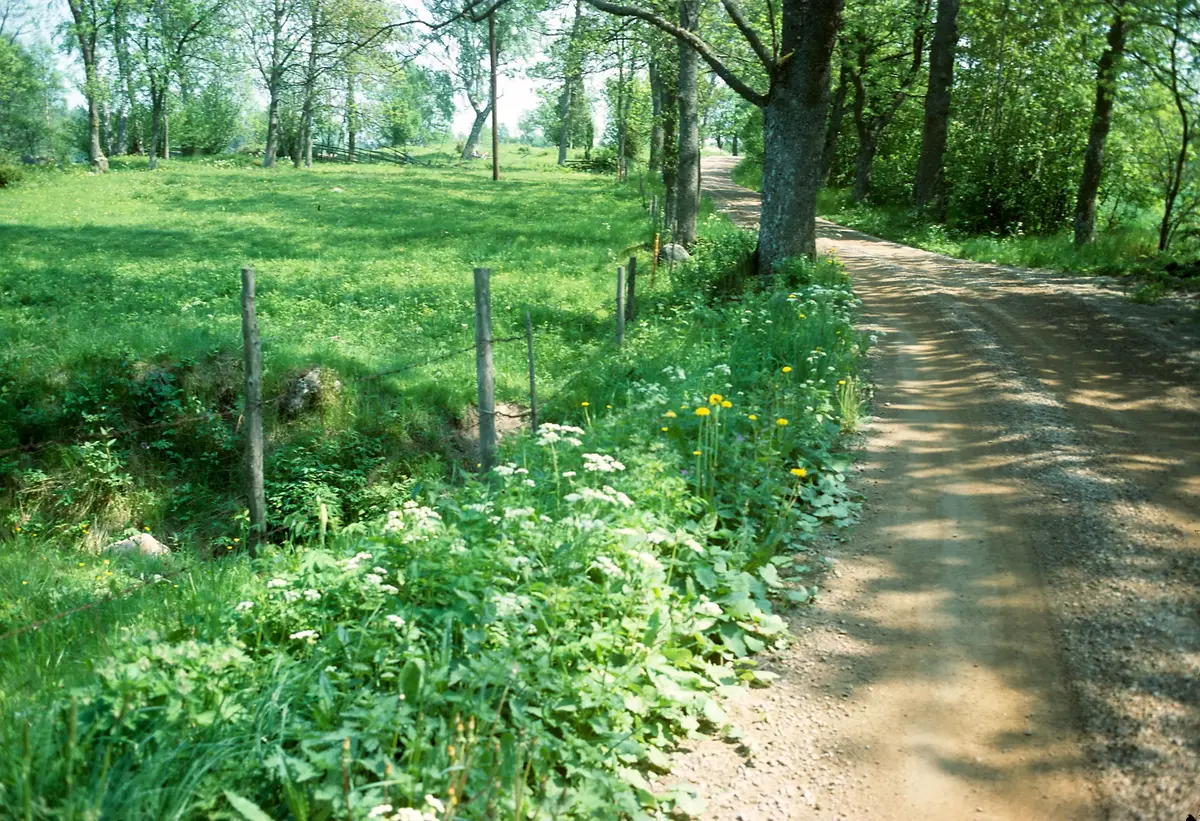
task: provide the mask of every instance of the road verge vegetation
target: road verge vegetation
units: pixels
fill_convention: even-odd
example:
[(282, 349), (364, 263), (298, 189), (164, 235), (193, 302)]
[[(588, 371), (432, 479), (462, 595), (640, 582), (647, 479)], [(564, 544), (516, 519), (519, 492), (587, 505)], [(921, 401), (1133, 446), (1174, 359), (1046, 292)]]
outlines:
[[(253, 561), (233, 551), (225, 561), (154, 567), (128, 560), (84, 569), (114, 584), (149, 579), (121, 627), (95, 633), (60, 622), (4, 641), (0, 712), (0, 802), (27, 817), (386, 819), (650, 817), (699, 809), (686, 788), (654, 796), (646, 774), (668, 768), (671, 748), (697, 732), (736, 733), (719, 705), (727, 688), (770, 682), (751, 657), (786, 638), (778, 607), (817, 595), (807, 575), (818, 560), (811, 539), (822, 527), (846, 525), (857, 513), (842, 436), (859, 409), (856, 374), (865, 344), (852, 327), (856, 303), (847, 276), (834, 259), (789, 261), (776, 278), (783, 292), (732, 287), (730, 264), (745, 266), (751, 239), (713, 218), (692, 259), (674, 271), (670, 293), (642, 303), (624, 347), (600, 353), (568, 383), (560, 412), (538, 429), (507, 440), (490, 475), (456, 484), (434, 478), (411, 488), (408, 501), (379, 519), (320, 530), (308, 545), (270, 548)], [(50, 658), (89, 640), (87, 670), (56, 670)]]

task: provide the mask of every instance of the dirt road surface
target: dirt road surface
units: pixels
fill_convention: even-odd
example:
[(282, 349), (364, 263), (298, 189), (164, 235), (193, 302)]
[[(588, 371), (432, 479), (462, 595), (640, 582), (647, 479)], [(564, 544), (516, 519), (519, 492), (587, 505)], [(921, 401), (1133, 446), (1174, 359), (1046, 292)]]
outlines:
[[(790, 613), (796, 642), (764, 663), (782, 678), (769, 688), (747, 691), (730, 705), (731, 716), (745, 731), (745, 744), (705, 740), (682, 756), (667, 783), (690, 783), (707, 799), (709, 820), (838, 819), (1065, 821), (1200, 818), (1200, 360), (1200, 325), (1184, 306), (1140, 306), (1100, 282), (952, 260), (823, 223), (819, 250), (836, 253), (856, 280), (865, 331), (877, 334), (870, 377), (877, 387), (857, 481), (866, 498), (863, 518), (846, 540), (820, 549), (833, 568), (818, 604)], [(730, 182), (731, 157), (705, 159), (705, 190), (742, 225), (757, 222), (758, 196)]]

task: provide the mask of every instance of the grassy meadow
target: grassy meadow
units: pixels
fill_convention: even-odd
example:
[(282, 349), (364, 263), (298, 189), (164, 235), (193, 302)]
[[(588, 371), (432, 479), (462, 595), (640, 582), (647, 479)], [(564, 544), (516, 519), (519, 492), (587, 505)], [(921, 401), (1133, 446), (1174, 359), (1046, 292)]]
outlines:
[[(237, 160), (172, 163), (156, 175), (125, 167), (105, 176), (46, 176), (0, 194), (4, 344), (0, 351), (0, 445), (98, 433), (108, 438), (4, 456), (0, 540), (0, 816), (28, 821), (181, 819), (450, 821), (454, 819), (646, 819), (704, 811), (692, 788), (653, 789), (676, 746), (703, 733), (738, 738), (720, 703), (732, 688), (771, 683), (753, 656), (788, 639), (780, 610), (818, 597), (816, 534), (852, 523), (858, 509), (843, 435), (854, 428), (863, 400), (858, 373), (865, 342), (853, 328), (857, 304), (847, 275), (834, 260), (791, 260), (768, 292), (744, 276), (756, 238), (708, 215), (690, 261), (662, 274), (619, 350), (611, 343), (611, 270), (648, 231), (635, 187), (549, 168), (546, 156), (517, 157), (498, 186), (479, 168), (321, 168), (264, 172)], [(497, 337), (517, 333), (525, 305), (534, 311), (543, 395), (558, 393), (538, 430), (507, 438), (488, 477), (457, 469), (464, 455), (446, 443), (474, 392), (471, 355), (358, 384), (353, 379), (471, 345), (471, 267), (492, 265)], [(344, 385), (298, 419), (270, 418), (267, 466), (272, 538), (255, 559), (245, 554), (240, 472), (238, 274), (242, 263), (258, 267), (269, 395), (301, 369), (319, 363)], [(149, 529), (176, 549), (163, 559), (98, 552), (114, 536)], [(500, 398), (523, 398), (523, 347), (499, 350)], [(121, 434), (122, 426), (189, 416), (204, 422)], [(321, 504), (331, 515), (319, 529), (312, 520)]]
[[(255, 266), (265, 365), (264, 396), (276, 396), (303, 369), (321, 365), (330, 390), (319, 414), (268, 425), (275, 444), (275, 524), (290, 516), (311, 517), (322, 500), (343, 521), (354, 520), (403, 475), (441, 474), (462, 456), (449, 445), (455, 422), (474, 397), (474, 362), (470, 352), (380, 380), (356, 383), (355, 378), (437, 359), (473, 345), (472, 267), (491, 266), (495, 336), (523, 335), (523, 312), (532, 311), (543, 396), (550, 396), (608, 342), (614, 265), (645, 240), (648, 227), (635, 193), (605, 178), (556, 170), (547, 153), (506, 157), (505, 178), (494, 185), (485, 168), (338, 166), (266, 171), (240, 159), (173, 161), (152, 175), (135, 159), (106, 176), (45, 174), (0, 196), (0, 448), (93, 436), (143, 425), (232, 410), (241, 394), (240, 266)], [(241, 507), (228, 492), (239, 468), (234, 427), (216, 418), (204, 422), (80, 448), (0, 458), (5, 504), (0, 531), (77, 539), (81, 525), (93, 547), (133, 526), (209, 542), (233, 535), (225, 525)], [(506, 345), (496, 348), (499, 399), (521, 401), (527, 393), (524, 346)], [(364, 469), (351, 488), (344, 479), (322, 481), (312, 469)], [(385, 459), (402, 470), (373, 470)], [(352, 466), (332, 451), (357, 454)]]

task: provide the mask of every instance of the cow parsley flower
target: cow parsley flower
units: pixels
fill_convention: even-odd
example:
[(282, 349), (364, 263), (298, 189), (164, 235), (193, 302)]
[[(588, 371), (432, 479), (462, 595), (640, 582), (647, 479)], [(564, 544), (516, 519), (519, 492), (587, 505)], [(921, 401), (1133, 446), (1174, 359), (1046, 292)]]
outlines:
[(314, 644), (318, 640), (320, 636), (319, 632), (315, 630), (307, 629), (290, 634), (289, 638), (293, 640), (302, 640), (306, 641), (310, 644)]

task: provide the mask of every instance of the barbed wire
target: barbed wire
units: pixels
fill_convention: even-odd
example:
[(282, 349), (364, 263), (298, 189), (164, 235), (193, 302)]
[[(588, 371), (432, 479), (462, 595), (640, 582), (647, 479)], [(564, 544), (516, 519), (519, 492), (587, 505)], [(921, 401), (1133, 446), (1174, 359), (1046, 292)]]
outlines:
[[(67, 439), (56, 439), (20, 445), (0, 450), (0, 457), (37, 452), (55, 446), (79, 445), (154, 430), (164, 430), (217, 419), (225, 419), (242, 413), (248, 405), (244, 403), (241, 407), (222, 410), (210, 410), (202, 414), (154, 423), (136, 423), (118, 428), (104, 429), (100, 432)], [(475, 350), (477, 346), (473, 344), (433, 358), (358, 377), (346, 377), (339, 380), (344, 384), (355, 384), (368, 382), (441, 363)], [(285, 391), (257, 402), (259, 407), (265, 407), (278, 402), (286, 397), (290, 391)], [(524, 335), (492, 339), (492, 344), (504, 344), (525, 340)]]
[(73, 615), (95, 608), (112, 601), (125, 598), (149, 586), (159, 584), (187, 572), (187, 567), (165, 574), (157, 575), (152, 579), (135, 584), (101, 598), (67, 610), (57, 612), (44, 618), (14, 629), (0, 635), (0, 642), (40, 628), (46, 625)]

